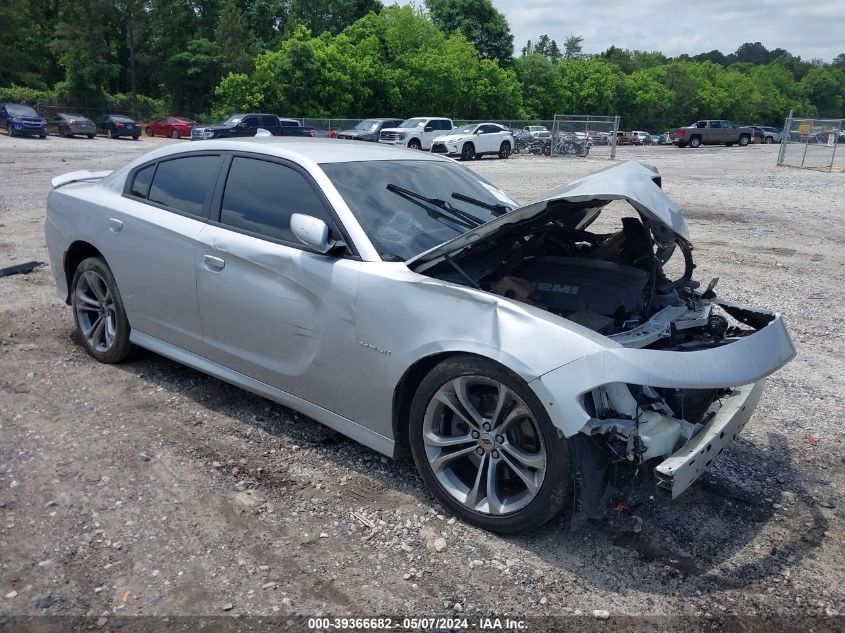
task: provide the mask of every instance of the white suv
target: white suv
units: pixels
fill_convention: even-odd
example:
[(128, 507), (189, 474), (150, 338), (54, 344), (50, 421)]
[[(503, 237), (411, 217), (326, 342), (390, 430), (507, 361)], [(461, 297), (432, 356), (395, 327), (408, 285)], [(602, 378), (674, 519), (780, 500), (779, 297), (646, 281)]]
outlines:
[(422, 150), (429, 150), (434, 138), (440, 136), (453, 129), (452, 119), (435, 117), (417, 117), (405, 120), (400, 126), (393, 128), (386, 128), (381, 131), (379, 138), (379, 143), (405, 146), (411, 149)]
[(447, 134), (433, 139), (431, 151), (435, 153), (460, 156), (462, 160), (472, 160), (487, 154), (497, 155), (501, 158), (508, 158), (513, 148), (513, 136), (509, 130), (496, 123), (476, 123), (462, 126), (453, 130)]

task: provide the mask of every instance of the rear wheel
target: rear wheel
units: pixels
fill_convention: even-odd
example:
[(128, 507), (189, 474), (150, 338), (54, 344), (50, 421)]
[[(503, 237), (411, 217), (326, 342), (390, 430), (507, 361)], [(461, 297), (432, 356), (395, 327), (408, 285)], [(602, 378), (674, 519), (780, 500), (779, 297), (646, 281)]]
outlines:
[(765, 144), (772, 144), (774, 141), (773, 137), (770, 136), (766, 136), (765, 139)]
[(89, 139), (93, 139), (95, 136), (95, 134), (91, 133), (87, 134), (87, 136)]
[(422, 381), (412, 403), (410, 419), (410, 444), (417, 468), (431, 493), (465, 521), (485, 529), (502, 533), (516, 532), (538, 526), (559, 514), (571, 497), (568, 444), (561, 438), (537, 396), (519, 376), (488, 359), (468, 356), (450, 358), (434, 368)]
[(180, 137), (179, 131), (175, 129), (171, 132), (171, 138), (175, 139), (179, 139)]
[(132, 138), (134, 141), (138, 141), (140, 135), (133, 135)]
[(702, 144), (701, 142), (701, 138), (697, 136), (691, 138), (689, 143), (690, 147), (694, 148), (698, 148)]
[(463, 145), (461, 152), (461, 159), (467, 161), (473, 160), (475, 157), (475, 149), (472, 143), (468, 142)]
[(511, 145), (507, 142), (503, 142), (500, 147), (499, 154), (498, 154), (501, 159), (506, 159), (510, 156), (511, 152)]
[(739, 139), (739, 145), (743, 147), (747, 146), (749, 144), (750, 140), (750, 139), (748, 135), (741, 135)]
[(134, 345), (129, 341), (130, 327), (117, 285), (110, 269), (102, 257), (92, 257), (82, 261), (76, 269), (71, 287), (71, 300), (76, 326), (86, 351), (97, 360), (104, 363), (116, 363), (125, 360), (134, 350)]
[(147, 127), (145, 131), (147, 136), (152, 137), (154, 137), (154, 131), (151, 127)]

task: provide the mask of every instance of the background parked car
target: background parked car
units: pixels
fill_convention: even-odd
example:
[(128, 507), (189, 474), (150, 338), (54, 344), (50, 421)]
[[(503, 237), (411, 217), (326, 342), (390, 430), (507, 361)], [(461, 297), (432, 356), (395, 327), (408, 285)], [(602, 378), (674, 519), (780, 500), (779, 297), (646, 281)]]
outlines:
[(47, 134), (47, 123), (44, 117), (36, 112), (32, 107), (23, 104), (9, 103), (4, 103), (0, 105), (0, 125), (4, 128), (9, 136), (24, 135), (37, 135), (41, 138), (46, 138)]
[(768, 144), (777, 143), (781, 143), (783, 135), (781, 130), (775, 127), (765, 126), (757, 126), (764, 134), (764, 143)]
[(402, 146), (412, 149), (421, 150), (430, 150), (433, 139), (453, 129), (454, 125), (451, 119), (439, 117), (416, 117), (403, 121), (399, 126), (392, 128), (384, 127), (380, 133), (379, 138), (380, 143)]
[(490, 154), (497, 155), (501, 158), (508, 158), (513, 148), (514, 142), (513, 136), (507, 128), (495, 123), (483, 123), (479, 124), (468, 124), (452, 130), (448, 134), (433, 138), (431, 152), (443, 154), (460, 156), (462, 160), (471, 160)]
[(526, 126), (521, 130), (524, 132), (535, 138), (542, 139), (551, 139), (551, 132), (544, 126), (538, 126)]
[(336, 134), (336, 138), (341, 139), (378, 142), (380, 133), (384, 129), (397, 127), (402, 124), (402, 119), (382, 118), (375, 118), (362, 121), (352, 128), (347, 130), (342, 130)]
[(190, 138), (192, 129), (198, 125), (196, 121), (183, 117), (171, 116), (147, 124), (145, 131), (148, 136), (159, 136), (170, 137), (176, 139), (184, 137)]
[(738, 126), (727, 120), (701, 120), (691, 125), (678, 129), (673, 142), (679, 147), (688, 147), (696, 148), (702, 145), (711, 144), (723, 144), (729, 147), (737, 143), (741, 146), (747, 146), (753, 139), (753, 130), (746, 126)]
[(641, 145), (650, 144), (650, 140), (651, 136), (648, 132), (642, 131), (630, 131), (630, 137), (632, 144), (637, 145)]
[(76, 135), (84, 135), (93, 140), (96, 133), (96, 127), (94, 122), (82, 115), (70, 113), (58, 113), (47, 119), (47, 129), (48, 133), (54, 133), (62, 137), (70, 137)]
[(141, 128), (134, 120), (127, 116), (121, 115), (107, 114), (96, 119), (96, 132), (105, 135), (109, 138), (114, 139), (122, 137), (130, 137), (137, 141), (141, 134)]

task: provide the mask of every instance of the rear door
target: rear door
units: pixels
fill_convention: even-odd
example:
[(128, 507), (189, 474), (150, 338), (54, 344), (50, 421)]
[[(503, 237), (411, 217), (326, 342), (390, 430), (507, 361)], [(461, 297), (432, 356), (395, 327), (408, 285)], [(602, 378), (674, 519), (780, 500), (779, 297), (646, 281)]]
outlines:
[(222, 164), (222, 154), (218, 152), (197, 152), (143, 165), (133, 170), (128, 177), (122, 203), (109, 213), (106, 255), (121, 289), (125, 306), (133, 328), (161, 340), (196, 353), (202, 353), (202, 333), (197, 302), (195, 261), (199, 235), (207, 220), (213, 192)]
[(200, 233), (201, 246), (197, 253), (197, 287), (207, 358), (236, 371), (350, 418), (351, 404), (360, 395), (351, 392), (345, 363), (337, 361), (358, 350), (354, 334), (355, 300), (360, 262), (352, 257), (319, 254), (306, 250), (291, 233), (290, 216), (296, 212), (324, 219), (338, 237), (338, 226), (324, 197), (305, 171), (290, 162), (259, 155), (235, 152), (223, 171), (211, 223)]

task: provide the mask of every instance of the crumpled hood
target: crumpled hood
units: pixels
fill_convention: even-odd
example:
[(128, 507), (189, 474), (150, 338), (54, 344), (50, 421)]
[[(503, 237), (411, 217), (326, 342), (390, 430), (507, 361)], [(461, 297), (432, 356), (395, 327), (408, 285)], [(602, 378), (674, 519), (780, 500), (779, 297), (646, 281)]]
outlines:
[(552, 202), (563, 201), (572, 203), (593, 202), (609, 202), (615, 200), (626, 200), (646, 218), (669, 233), (673, 237), (689, 242), (689, 233), (683, 217), (677, 206), (659, 186), (660, 176), (656, 168), (633, 161), (627, 161), (552, 189), (542, 196), (529, 203), (418, 255), (405, 262), (410, 266), (430, 261), (455, 252), (478, 241), (486, 239), (516, 223), (527, 221), (544, 213)]

